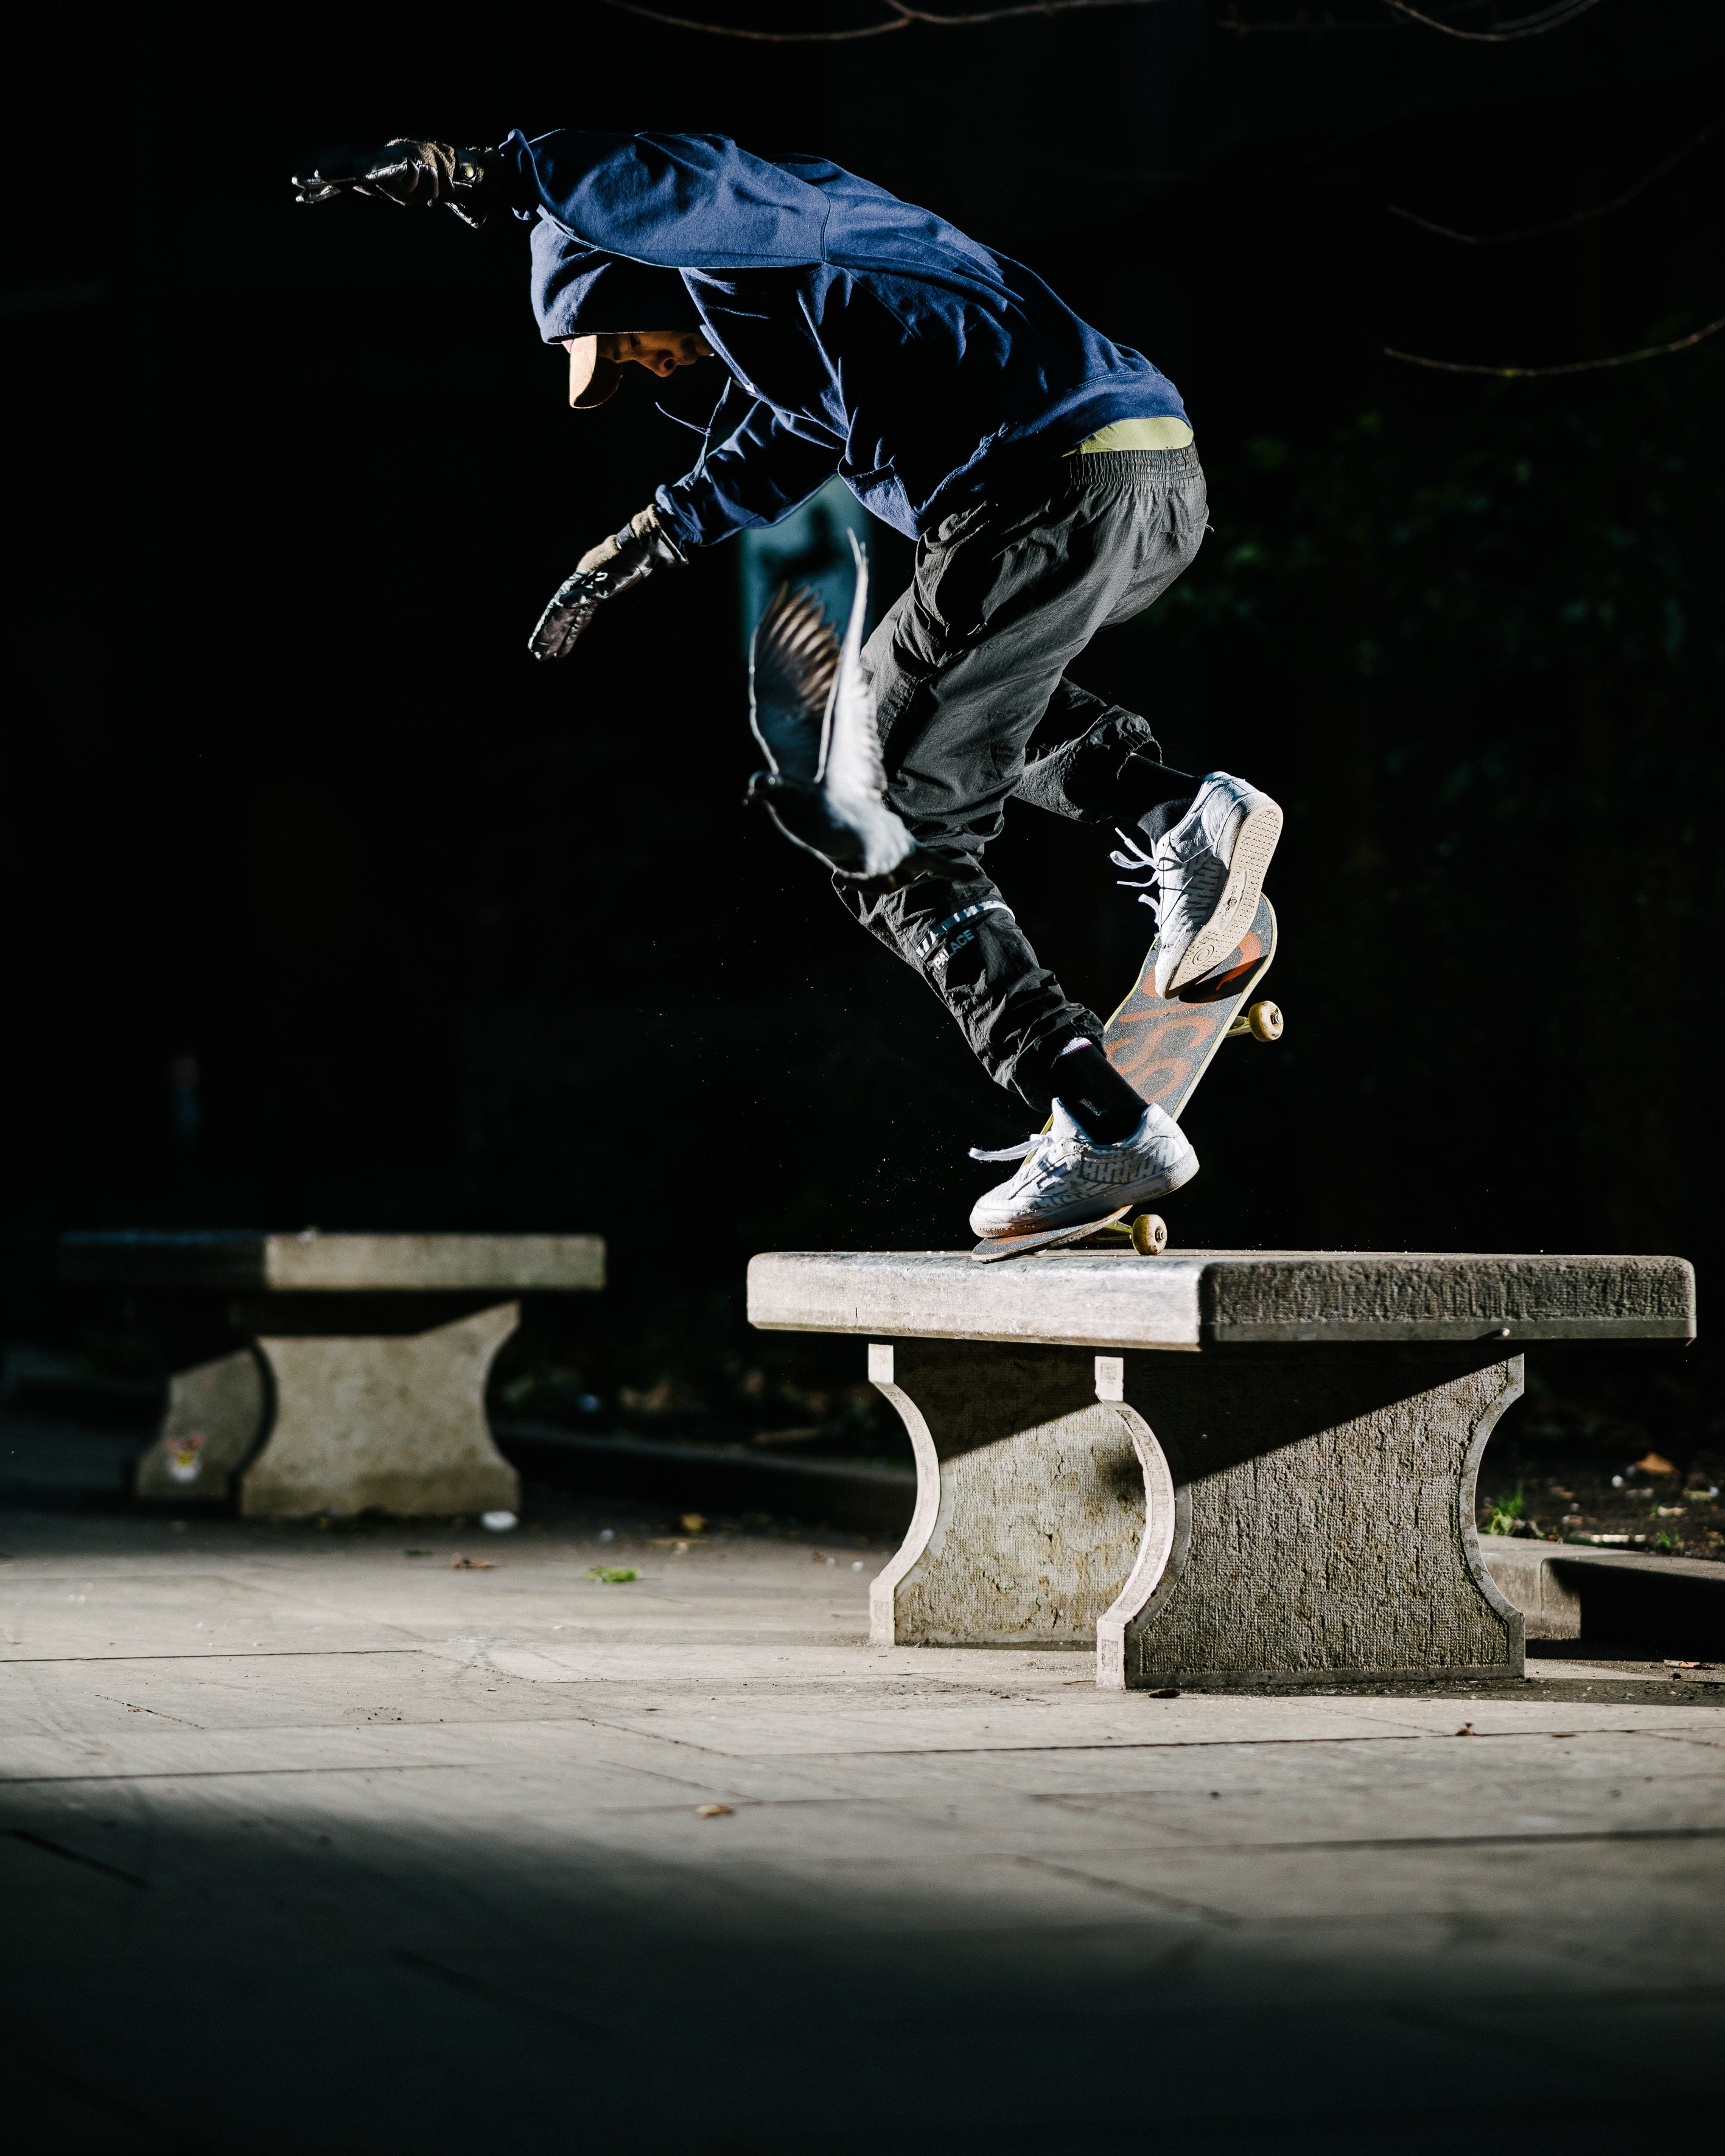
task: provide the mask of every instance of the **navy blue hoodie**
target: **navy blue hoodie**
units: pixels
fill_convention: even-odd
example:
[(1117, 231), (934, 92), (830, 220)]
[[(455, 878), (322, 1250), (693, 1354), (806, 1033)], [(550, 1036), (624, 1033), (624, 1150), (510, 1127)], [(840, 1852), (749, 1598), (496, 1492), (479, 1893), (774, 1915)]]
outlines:
[[(522, 212), (536, 208), (534, 305), (546, 341), (595, 332), (687, 326), (691, 312), (731, 376), (725, 404), (741, 421), (684, 478), (658, 490), (658, 513), (680, 544), (708, 545), (748, 526), (777, 521), (836, 470), (872, 513), (911, 537), (976, 500), (1008, 470), (1059, 456), (1106, 424), (1132, 418), (1185, 415), (1175, 387), (1137, 352), (1106, 339), (1076, 316), (1030, 270), (972, 240), (944, 221), (823, 159), (797, 155), (769, 162), (719, 136), (557, 131), (529, 141), (517, 131), (502, 146), (516, 159)], [(675, 318), (611, 321), (620, 302), (638, 309), (658, 272), (665, 305), (685, 295)]]

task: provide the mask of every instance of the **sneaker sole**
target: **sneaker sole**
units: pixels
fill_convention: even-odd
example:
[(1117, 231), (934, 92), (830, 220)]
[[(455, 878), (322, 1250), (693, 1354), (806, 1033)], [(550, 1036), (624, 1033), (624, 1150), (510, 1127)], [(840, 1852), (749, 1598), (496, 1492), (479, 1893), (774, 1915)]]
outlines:
[[(1094, 1221), (1106, 1219), (1124, 1206), (1132, 1207), (1172, 1194), (1189, 1183), (1199, 1172), (1200, 1163), (1194, 1152), (1178, 1168), (1155, 1180), (1153, 1185), (1134, 1191), (1130, 1197), (1114, 1196), (1089, 1217)], [(1053, 1233), (1083, 1224), (1078, 1215), (1054, 1218), (1041, 1215), (979, 1230), (972, 1224), (971, 1232), (984, 1243), (1009, 1237), (1045, 1232)]]
[(1285, 815), (1279, 803), (1269, 800), (1246, 815), (1238, 833), (1226, 884), (1212, 916), (1194, 937), (1162, 993), (1165, 998), (1221, 963), (1234, 950), (1255, 916), (1267, 869), (1281, 836)]

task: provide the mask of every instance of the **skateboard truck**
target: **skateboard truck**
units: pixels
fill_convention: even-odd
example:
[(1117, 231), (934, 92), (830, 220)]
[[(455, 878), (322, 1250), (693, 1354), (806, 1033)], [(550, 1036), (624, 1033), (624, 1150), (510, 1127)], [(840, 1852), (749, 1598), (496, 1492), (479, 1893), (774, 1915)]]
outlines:
[(1227, 1029), (1225, 1038), (1250, 1036), (1263, 1042), (1271, 1042), (1280, 1038), (1284, 1029), (1284, 1019), (1280, 1007), (1272, 1001), (1260, 1000), (1253, 1004), (1245, 1013), (1233, 1020)]

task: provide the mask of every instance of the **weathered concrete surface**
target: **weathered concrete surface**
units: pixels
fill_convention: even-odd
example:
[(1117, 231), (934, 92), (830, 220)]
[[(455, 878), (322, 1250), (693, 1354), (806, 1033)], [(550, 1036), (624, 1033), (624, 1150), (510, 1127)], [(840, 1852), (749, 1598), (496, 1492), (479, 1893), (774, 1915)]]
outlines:
[(449, 1516), (517, 1507), (520, 1476), (495, 1449), (485, 1416), (485, 1389), (491, 1362), (519, 1321), (519, 1306), (510, 1302), (413, 1335), (384, 1337), (260, 1334), (256, 1343), (275, 1379), (275, 1413), (267, 1444), (241, 1477), (241, 1511), (249, 1517), (301, 1517), (324, 1512), (357, 1513), (370, 1507), (402, 1515)]
[[(516, 1507), (520, 1478), (493, 1445), (484, 1412), (485, 1379), (495, 1352), (519, 1321), (515, 1301), (474, 1312), (456, 1298), (603, 1288), (605, 1245), (594, 1235), (325, 1235), (311, 1229), (291, 1235), (227, 1231), (121, 1231), (69, 1234), (60, 1243), (60, 1271), (68, 1281), (234, 1296), (228, 1321), (255, 1346), (175, 1375), (160, 1437), (139, 1463), (136, 1494), (156, 1502), (227, 1498), (238, 1486), (248, 1515), (290, 1517), (375, 1508), (427, 1517)], [(271, 1419), (259, 1356), (275, 1382)]]
[(1522, 1671), (1522, 1620), (1481, 1566), (1472, 1516), (1478, 1461), (1500, 1412), (1522, 1389), (1521, 1359), (1456, 1348), (1252, 1350), (1204, 1356), (1096, 1357), (1065, 1348), (911, 1341), (870, 1348), (870, 1377), (903, 1418), (918, 1466), (918, 1505), (902, 1546), (871, 1589), (871, 1635), (878, 1644), (1096, 1644), (1097, 1681), (1106, 1688), (1440, 1676), (1455, 1682)]
[(1529, 1639), (1606, 1640), (1620, 1646), (1657, 1643), (1689, 1656), (1725, 1655), (1725, 1564), (1708, 1561), (1499, 1537), (1483, 1537), (1480, 1544), (1487, 1568), (1507, 1597), (1525, 1614)]
[[(1693, 1272), (1681, 1259), (1401, 1253), (1177, 1252), (1160, 1257), (1061, 1250), (988, 1267), (955, 1253), (776, 1253), (751, 1261), (748, 1315), (760, 1327), (874, 1333), (870, 1373), (906, 1421), (919, 1467), (918, 1507), (905, 1543), (875, 1591), (875, 1638), (938, 1642), (1069, 1640), (1096, 1629), (1099, 1681), (1108, 1687), (1378, 1678), (1418, 1671), (1460, 1681), (1521, 1668), (1523, 1620), (1482, 1568), (1473, 1527), (1474, 1473), (1497, 1414), (1521, 1389), (1520, 1342), (1544, 1339), (1687, 1339), (1694, 1334)], [(1118, 1426), (1078, 1404), (1091, 1381)], [(1082, 1348), (1138, 1350), (1089, 1361)], [(1139, 1543), (1126, 1548), (1135, 1502)]]
[(387, 1291), (529, 1292), (600, 1290), (605, 1283), (603, 1239), (586, 1235), (329, 1234), (307, 1229), (295, 1234), (230, 1231), (94, 1231), (63, 1236), (59, 1250), (61, 1277), (74, 1282), (220, 1290), (239, 1292)]
[(1096, 1399), (1091, 1358), (1052, 1348), (1005, 1351), (966, 1343), (912, 1342), (870, 1348), (870, 1378), (898, 1409), (911, 1437), (919, 1470), (918, 1507), (901, 1549), (871, 1587), (871, 1637), (876, 1643), (1091, 1645), (1097, 1619), (1130, 1571), (1142, 1536), (1143, 1481), (1121, 1417)]
[(1484, 1569), (1474, 1522), (1477, 1466), (1498, 1415), (1524, 1389), (1522, 1358), (1498, 1360), (1481, 1348), (1306, 1348), (1221, 1353), (1200, 1361), (1153, 1354), (1097, 1359), (1099, 1392), (1118, 1400), (1142, 1460), (1147, 1495), (1143, 1553), (1119, 1596), (1096, 1625), (1098, 1681), (1105, 1686), (1332, 1681), (1411, 1674), (1459, 1681), (1522, 1671), (1523, 1620)]
[[(1638, 2156), (1713, 2129), (1725, 2021), (1725, 1717), (1645, 1678), (1551, 1703), (1497, 1698), (1098, 1695), (1064, 1652), (869, 1648), (864, 1639), (867, 1552), (743, 1537), (680, 1554), (653, 1545), (656, 1519), (603, 1544), (578, 1514), (509, 1538), (40, 1514), (0, 1524), (0, 1891), (7, 1912), (7, 2119), (19, 2147), (98, 2156), (572, 2151), (1003, 2156), (1145, 2146), (1144, 2032), (1155, 2032), (1154, 2147), (1336, 2156), (1466, 2147), (1478, 2156)], [(597, 1562), (639, 1568), (626, 1587), (587, 1578)], [(450, 1570), (455, 1552), (495, 1560), (493, 1571)]]
[(136, 1463), (136, 1492), (140, 1497), (158, 1501), (224, 1500), (231, 1495), (238, 1473), (256, 1450), (265, 1430), (269, 1403), (264, 1373), (254, 1350), (249, 1347), (173, 1375), (160, 1435)]
[(1110, 1252), (1059, 1250), (983, 1267), (963, 1253), (773, 1252), (751, 1260), (748, 1287), (750, 1322), (763, 1328), (863, 1333), (875, 1338), (936, 1338), (1131, 1348), (1195, 1349), (1218, 1344), (1474, 1342), (1489, 1339), (1686, 1339), (1695, 1333), (1693, 1272), (1677, 1258), (1345, 1252), (1171, 1252), (1151, 1260)]
[(1521, 1544), (1506, 1537), (1481, 1537), (1481, 1557), (1492, 1579), (1508, 1600), (1523, 1614), (1526, 1637), (1529, 1640), (1578, 1640), (1581, 1629), (1581, 1599), (1578, 1587), (1560, 1577), (1543, 1555), (1543, 1544)]

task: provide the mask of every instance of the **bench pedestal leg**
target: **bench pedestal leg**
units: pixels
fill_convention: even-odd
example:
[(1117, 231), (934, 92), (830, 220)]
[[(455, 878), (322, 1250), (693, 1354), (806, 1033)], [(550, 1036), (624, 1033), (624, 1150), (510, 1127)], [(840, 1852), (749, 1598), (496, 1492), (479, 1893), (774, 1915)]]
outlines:
[(256, 1448), (266, 1423), (267, 1394), (264, 1373), (254, 1351), (249, 1347), (175, 1374), (170, 1380), (168, 1403), (159, 1436), (137, 1460), (134, 1491), (141, 1501), (180, 1502), (224, 1499), (230, 1495), (234, 1479)]
[(1308, 1348), (1096, 1358), (1100, 1393), (1116, 1402), (1143, 1464), (1148, 1500), (1144, 1543), (1132, 1573), (1097, 1629), (1099, 1682), (1107, 1687), (1349, 1681), (1395, 1677), (1476, 1680), (1522, 1674), (1523, 1620), (1488, 1578), (1473, 1526), (1476, 1469), (1497, 1416), (1522, 1391), (1523, 1361), (1480, 1349)]
[(871, 1637), (876, 1644), (1096, 1645), (1103, 1686), (1344, 1685), (1391, 1678), (1475, 1681), (1523, 1673), (1523, 1620), (1486, 1573), (1472, 1522), (1478, 1462), (1498, 1415), (1522, 1390), (1522, 1361), (1482, 1348), (1276, 1348), (1103, 1357), (1070, 1348), (920, 1341), (870, 1347), (870, 1376), (904, 1419), (918, 1464), (918, 1504), (903, 1545), (871, 1585)]
[(1116, 1410), (1096, 1402), (1093, 1354), (1082, 1349), (912, 1341), (869, 1348), (869, 1376), (904, 1419), (917, 1460), (917, 1507), (902, 1547), (871, 1585), (871, 1639), (877, 1644), (1086, 1646), (1139, 1552), (1144, 1515), (1143, 1481), (1130, 1434)]
[(520, 1477), (495, 1448), (484, 1409), (485, 1385), (492, 1359), (518, 1323), (519, 1306), (511, 1301), (423, 1332), (375, 1337), (304, 1331), (274, 1335), (265, 1317), (257, 1325), (257, 1344), (274, 1377), (277, 1408), (268, 1442), (242, 1477), (240, 1512), (249, 1517), (306, 1517), (326, 1511), (354, 1513), (370, 1508), (404, 1515), (444, 1516), (517, 1507)]

